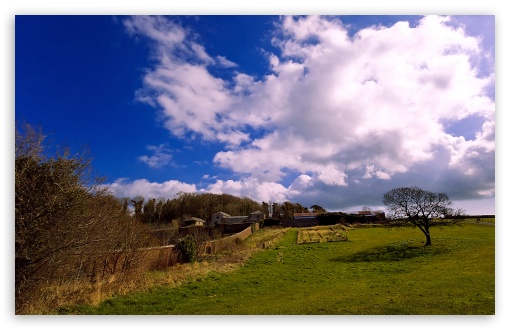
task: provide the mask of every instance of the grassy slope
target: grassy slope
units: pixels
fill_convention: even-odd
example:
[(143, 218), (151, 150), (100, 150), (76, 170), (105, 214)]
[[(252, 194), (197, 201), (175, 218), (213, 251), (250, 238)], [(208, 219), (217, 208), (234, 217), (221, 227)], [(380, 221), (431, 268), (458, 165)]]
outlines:
[(333, 314), (337, 315), (356, 314), (495, 314), (495, 227), (467, 224), (462, 227), (436, 229), (432, 231), (433, 247), (422, 247), (423, 236), (419, 230), (408, 228), (400, 229), (368, 228), (349, 230), (347, 242), (296, 245), (297, 230), (291, 228), (275, 248), (262, 251), (254, 255), (245, 266), (230, 274), (219, 274), (211, 273), (208, 277), (173, 288), (162, 286), (152, 288), (149, 292), (132, 294), (107, 300), (97, 307), (80, 306), (67, 309), (65, 313), (96, 314), (242, 314), (251, 315), (274, 314)]

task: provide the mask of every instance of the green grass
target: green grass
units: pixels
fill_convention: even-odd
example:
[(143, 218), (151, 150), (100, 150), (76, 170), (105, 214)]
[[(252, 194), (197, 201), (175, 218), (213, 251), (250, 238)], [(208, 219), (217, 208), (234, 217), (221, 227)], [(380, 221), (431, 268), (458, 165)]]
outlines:
[(349, 241), (296, 245), (297, 229), (290, 229), (278, 244), (251, 257), (243, 267), (229, 274), (212, 273), (204, 279), (192, 281), (175, 288), (164, 286), (155, 287), (147, 292), (130, 294), (106, 300), (98, 306), (75, 306), (60, 310), (61, 314), (175, 314), (186, 315), (195, 314), (206, 315), (227, 314), (231, 315), (318, 314), (343, 315), (383, 314), (432, 315), (445, 314), (454, 315), (478, 314), (495, 315), (495, 227), (472, 224), (432, 230), (432, 247), (423, 247), (424, 237), (418, 229), (404, 228), (395, 229), (377, 228), (365, 228), (351, 229), (348, 233)]

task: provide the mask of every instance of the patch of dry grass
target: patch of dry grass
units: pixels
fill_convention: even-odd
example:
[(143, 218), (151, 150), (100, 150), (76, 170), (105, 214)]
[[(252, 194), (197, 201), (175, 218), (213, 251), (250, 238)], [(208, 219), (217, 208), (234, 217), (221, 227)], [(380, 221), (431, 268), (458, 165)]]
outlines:
[(33, 298), (29, 305), (19, 314), (27, 314), (31, 315), (42, 314), (51, 314), (56, 310), (62, 307), (72, 304), (87, 304), (96, 305), (106, 298), (127, 293), (145, 284), (146, 274), (132, 274), (117, 275), (111, 276), (107, 279), (98, 280), (94, 282), (84, 279), (67, 280), (49, 284), (40, 288), (33, 294)]
[(298, 233), (297, 244), (304, 244), (315, 243), (330, 242), (347, 241), (348, 239), (346, 233), (348, 228), (345, 226), (338, 224), (339, 225), (327, 226), (318, 226), (298, 229)]

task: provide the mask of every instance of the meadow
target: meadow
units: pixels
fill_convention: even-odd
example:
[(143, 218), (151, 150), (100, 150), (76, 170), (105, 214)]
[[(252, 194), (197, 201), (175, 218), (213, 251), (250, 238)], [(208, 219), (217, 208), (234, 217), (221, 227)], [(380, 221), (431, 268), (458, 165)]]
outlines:
[[(59, 314), (129, 314), (144, 315), (149, 314), (204, 315), (309, 315), (313, 314), (348, 315), (495, 315), (495, 226), (466, 223), (461, 226), (432, 229), (432, 246), (424, 247), (424, 236), (419, 230), (408, 227), (391, 229), (379, 227), (351, 228), (346, 231), (347, 241), (301, 244), (297, 244), (298, 228), (285, 229), (282, 238), (254, 254), (239, 267), (232, 271), (224, 273), (210, 270), (204, 276), (190, 277), (180, 285), (157, 285), (145, 290), (107, 299), (97, 305), (77, 305), (59, 309)], [(264, 229), (251, 236), (244, 244), (250, 245), (268, 231), (281, 229)]]

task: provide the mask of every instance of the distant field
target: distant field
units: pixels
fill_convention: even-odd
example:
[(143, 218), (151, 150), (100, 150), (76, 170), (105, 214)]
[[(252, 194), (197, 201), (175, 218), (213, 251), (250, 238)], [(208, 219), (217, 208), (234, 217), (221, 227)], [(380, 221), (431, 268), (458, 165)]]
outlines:
[(432, 247), (423, 247), (424, 236), (418, 229), (406, 228), (390, 229), (373, 227), (351, 229), (347, 232), (348, 241), (311, 244), (297, 244), (298, 229), (289, 229), (278, 243), (253, 255), (244, 266), (229, 274), (210, 273), (206, 278), (191, 279), (186, 283), (177, 287), (162, 286), (154, 287), (147, 292), (135, 293), (106, 300), (98, 306), (74, 306), (61, 310), (61, 314), (145, 314), (214, 315), (218, 314), (243, 315), (283, 314), (287, 315), (316, 314), (344, 315), (381, 314), (434, 315), (440, 314), (459, 315), (472, 314), (493, 315), (495, 311), (495, 226), (466, 223), (465, 225), (432, 230)]
[(495, 218), (468, 218), (464, 219), (464, 222), (475, 223), (479, 222), (490, 223), (495, 224)]

